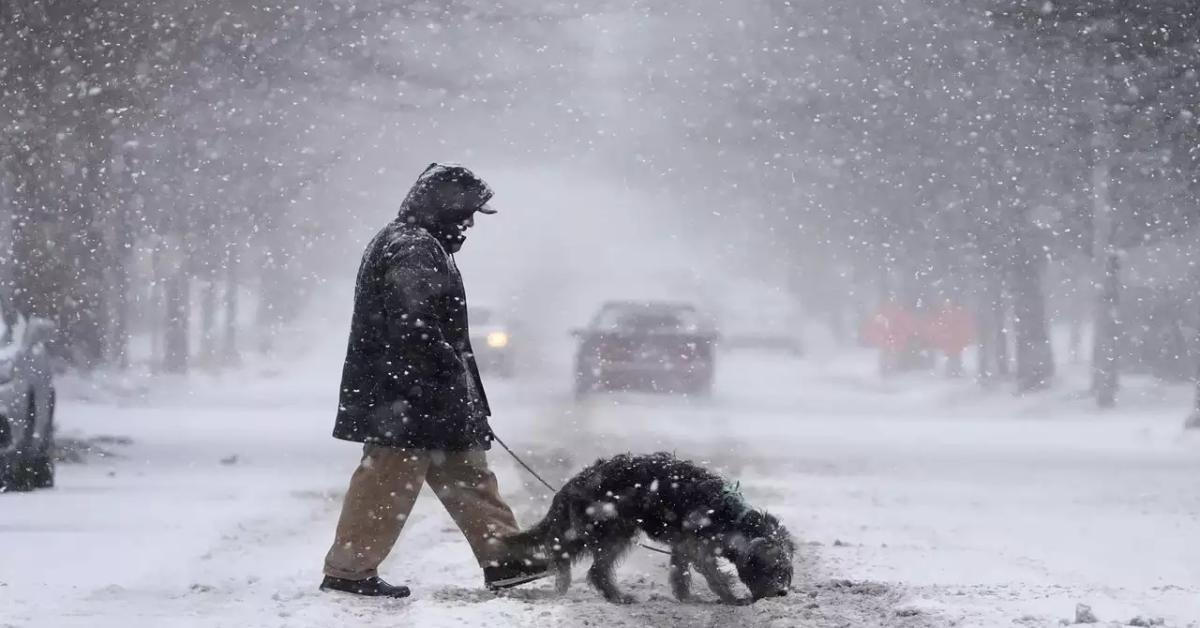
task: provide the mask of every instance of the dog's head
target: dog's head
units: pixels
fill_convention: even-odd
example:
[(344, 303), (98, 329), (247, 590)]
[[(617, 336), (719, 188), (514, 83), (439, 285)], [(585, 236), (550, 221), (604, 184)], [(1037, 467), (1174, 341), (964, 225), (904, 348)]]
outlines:
[(788, 533), (774, 517), (768, 514), (755, 514), (763, 520), (754, 522), (763, 534), (753, 536), (736, 558), (735, 565), (739, 577), (747, 587), (755, 601), (767, 598), (787, 595), (792, 583), (795, 544)]

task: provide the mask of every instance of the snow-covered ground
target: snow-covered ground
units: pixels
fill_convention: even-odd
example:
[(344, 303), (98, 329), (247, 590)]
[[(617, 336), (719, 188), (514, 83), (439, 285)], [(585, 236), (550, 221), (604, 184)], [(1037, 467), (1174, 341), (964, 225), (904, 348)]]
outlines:
[[(638, 552), (618, 572), (624, 584), (647, 603), (628, 607), (609, 606), (580, 582), (565, 600), (553, 596), (548, 582), (499, 596), (485, 592), (467, 547), (435, 499), (426, 493), (382, 573), (415, 589), (411, 601), (366, 600), (316, 592), (320, 568), (358, 449), (329, 437), (340, 357), (333, 345), (266, 377), (252, 372), (220, 382), (168, 387), (136, 403), (73, 399), (62, 403), (60, 421), (65, 435), (125, 435), (132, 443), (104, 445), (114, 455), (60, 468), (58, 489), (0, 496), (0, 626), (28, 628), (467, 626), (972, 626), (1051, 625), (1074, 617), (1076, 603), (1089, 604), (1102, 622), (1163, 618), (1168, 626), (1188, 626), (1200, 619), (1200, 440), (1179, 430), (1184, 405), (1148, 396), (1127, 400), (1121, 413), (1102, 415), (1057, 393), (1020, 401), (996, 393), (981, 397), (972, 384), (908, 379), (878, 382), (866, 357), (791, 359), (758, 354), (724, 355), (715, 397), (703, 402), (633, 395), (600, 396), (577, 406), (567, 398), (568, 379), (535, 376), (491, 385), (497, 431), (556, 482), (599, 455), (623, 451), (668, 449), (703, 460), (738, 479), (751, 501), (780, 515), (803, 543), (795, 595), (742, 608), (678, 604), (669, 598), (662, 556)], [(541, 514), (547, 495), (497, 448), (492, 455), (504, 489), (526, 524)]]

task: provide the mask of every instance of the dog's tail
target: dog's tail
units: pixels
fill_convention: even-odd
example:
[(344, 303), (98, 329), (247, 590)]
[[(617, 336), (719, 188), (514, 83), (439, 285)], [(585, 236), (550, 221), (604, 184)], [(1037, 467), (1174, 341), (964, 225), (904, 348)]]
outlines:
[(507, 548), (511, 551), (521, 553), (529, 553), (549, 549), (560, 541), (570, 527), (570, 503), (561, 491), (552, 498), (549, 510), (543, 519), (526, 530), (506, 536), (501, 539)]

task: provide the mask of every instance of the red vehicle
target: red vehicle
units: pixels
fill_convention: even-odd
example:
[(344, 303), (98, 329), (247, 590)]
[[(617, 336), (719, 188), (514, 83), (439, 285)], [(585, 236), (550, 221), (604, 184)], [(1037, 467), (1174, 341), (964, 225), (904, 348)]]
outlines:
[(927, 323), (924, 332), (926, 337), (931, 344), (948, 356), (960, 354), (973, 343), (976, 335), (974, 320), (970, 312), (965, 308), (948, 301), (938, 309)]
[(610, 301), (603, 304), (587, 327), (573, 332), (579, 343), (576, 355), (575, 395), (579, 399), (595, 391), (638, 390), (679, 393), (705, 396), (711, 392), (714, 379), (716, 334), (705, 322), (698, 310), (692, 304), (660, 301)]

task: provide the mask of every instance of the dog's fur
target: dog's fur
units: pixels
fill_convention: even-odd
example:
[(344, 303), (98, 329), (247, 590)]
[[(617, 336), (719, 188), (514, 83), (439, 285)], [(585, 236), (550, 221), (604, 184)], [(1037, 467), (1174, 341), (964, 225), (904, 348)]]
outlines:
[[(674, 596), (682, 602), (690, 599), (690, 569), (694, 566), (722, 602), (733, 604), (747, 603), (768, 597), (786, 595), (792, 579), (795, 542), (775, 516), (750, 508), (723, 478), (692, 462), (679, 459), (667, 452), (648, 455), (621, 455), (599, 460), (576, 475), (555, 495), (545, 518), (528, 530), (501, 539), (512, 552), (547, 555), (556, 573), (558, 592), (565, 593), (570, 585), (570, 565), (589, 556), (593, 558), (587, 580), (611, 602), (630, 603), (635, 599), (617, 589), (612, 572), (617, 562), (633, 545), (639, 532), (671, 548), (670, 582)], [(717, 557), (725, 557), (735, 565), (738, 577), (751, 592), (751, 599), (739, 599), (732, 590), (732, 579), (717, 568)]]

